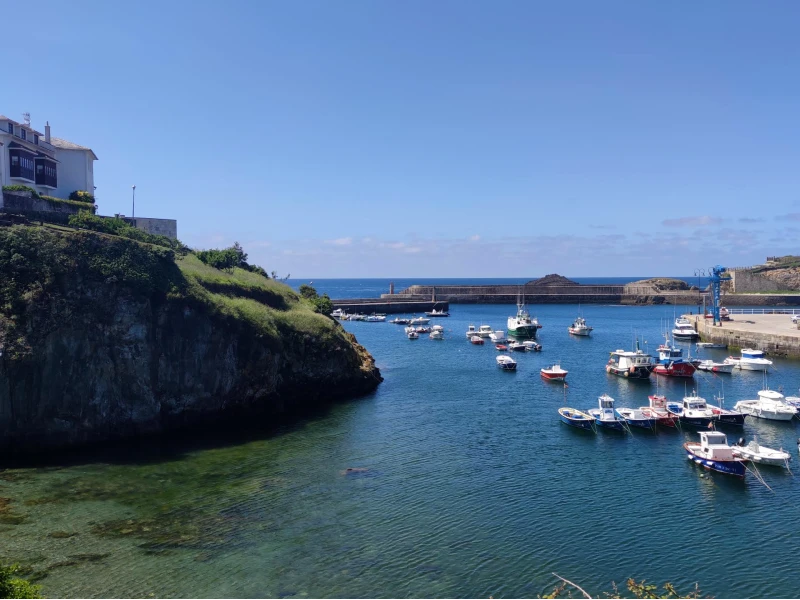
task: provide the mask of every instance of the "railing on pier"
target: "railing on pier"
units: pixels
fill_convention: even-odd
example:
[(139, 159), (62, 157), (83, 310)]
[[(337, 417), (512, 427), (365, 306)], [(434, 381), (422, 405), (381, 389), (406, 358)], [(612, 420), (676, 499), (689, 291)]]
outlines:
[(800, 314), (800, 309), (782, 308), (732, 308), (727, 310), (729, 314), (750, 314), (754, 315), (761, 314), (787, 314), (791, 315), (796, 314)]

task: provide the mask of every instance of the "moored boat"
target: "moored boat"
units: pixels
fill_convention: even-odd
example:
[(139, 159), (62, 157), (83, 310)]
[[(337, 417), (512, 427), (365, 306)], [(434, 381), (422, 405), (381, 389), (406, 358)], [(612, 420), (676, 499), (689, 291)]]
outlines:
[(732, 448), (727, 443), (727, 438), (724, 433), (716, 431), (700, 432), (700, 442), (685, 442), (683, 446), (689, 460), (707, 469), (744, 478), (745, 466), (742, 459), (734, 456)]
[(541, 375), (544, 379), (554, 381), (564, 381), (568, 373), (568, 371), (562, 368), (559, 363), (556, 363), (540, 370)]
[(576, 428), (595, 431), (595, 419), (590, 415), (582, 411), (573, 408), (565, 407), (557, 409), (562, 422)]
[(713, 412), (708, 408), (706, 400), (698, 395), (684, 397), (682, 404), (667, 402), (666, 407), (667, 411), (676, 416), (680, 424), (698, 428), (707, 428), (711, 427), (715, 417)]
[(765, 358), (765, 354), (763, 351), (754, 349), (742, 349), (740, 357), (735, 357), (731, 356), (726, 359), (724, 363), (733, 364), (735, 368), (742, 370), (768, 372), (773, 362)]
[(409, 325), (410, 323), (410, 319), (406, 318), (400, 318), (398, 317), (388, 322), (391, 323), (401, 325)]
[(525, 352), (529, 349), (522, 343), (514, 341), (508, 344), (508, 349), (511, 351)]
[(628, 425), (655, 431), (659, 419), (649, 411), (646, 411), (642, 409), (626, 408), (620, 408), (616, 411), (625, 421)]
[(746, 400), (738, 401), (734, 406), (735, 409), (743, 413), (756, 417), (770, 420), (783, 421), (789, 421), (797, 414), (798, 409), (784, 402), (784, 395), (776, 391), (766, 389), (758, 392), (758, 398), (754, 400)]
[(574, 321), (572, 325), (568, 328), (568, 332), (573, 335), (580, 336), (589, 336), (593, 328), (586, 325), (585, 319), (582, 317), (577, 317)]
[(489, 337), (492, 342), (496, 344), (501, 344), (506, 342), (507, 340), (506, 334), (504, 330), (496, 330), (490, 334)]
[(466, 330), (466, 335), (467, 339), (470, 339), (474, 336), (478, 334), (477, 330), (474, 325), (470, 324), (467, 331)]
[(496, 362), (498, 366), (501, 370), (510, 371), (515, 371), (517, 367), (516, 361), (508, 355), (503, 354), (496, 356)]
[(480, 325), (477, 335), (484, 338), (489, 338), (494, 332), (490, 325)]
[(693, 377), (696, 369), (694, 365), (690, 362), (683, 360), (681, 349), (669, 344), (669, 339), (665, 336), (665, 344), (658, 346), (658, 361), (653, 370), (654, 373), (664, 376), (689, 378)]
[(651, 356), (640, 350), (638, 340), (636, 341), (636, 351), (627, 351), (620, 349), (610, 353), (611, 357), (606, 366), (606, 372), (631, 379), (648, 379), (654, 366)]
[(675, 320), (675, 327), (672, 331), (673, 338), (681, 340), (691, 340), (699, 338), (699, 335), (688, 319), (682, 317)]
[(625, 420), (614, 411), (614, 404), (615, 400), (607, 394), (603, 394), (598, 399), (598, 408), (589, 409), (585, 412), (595, 418), (595, 424), (604, 428), (619, 431), (628, 431)]
[(731, 374), (735, 365), (732, 363), (720, 363), (709, 360), (699, 361), (697, 369), (709, 372), (718, 373), (724, 373)]
[(504, 351), (508, 350), (508, 347), (506, 345), (502, 344), (496, 344), (495, 347), (498, 351)]
[(666, 406), (668, 401), (665, 395), (648, 395), (649, 402), (649, 406), (643, 406), (639, 408), (645, 416), (649, 416), (657, 419), (657, 424), (669, 427), (676, 427), (678, 417), (667, 410)]
[(484, 339), (479, 336), (475, 335), (469, 339), (472, 344), (479, 345), (483, 345), (484, 343)]
[(721, 396), (717, 398), (720, 404), (716, 404), (707, 403), (707, 407), (713, 413), (716, 424), (724, 425), (743, 426), (747, 414), (741, 412), (737, 410), (732, 410), (724, 408), (723, 405), (724, 400)]
[(346, 313), (342, 308), (338, 308), (334, 310), (333, 310), (331, 314), (332, 318), (340, 319), (344, 317)]
[(414, 340), (419, 338), (419, 334), (415, 331), (409, 331), (407, 334), (408, 339), (410, 340)]
[(528, 351), (542, 351), (542, 345), (532, 340), (524, 340), (522, 343)]
[(541, 326), (535, 318), (531, 318), (527, 310), (523, 301), (518, 298), (516, 315), (508, 318), (507, 325), (508, 333), (516, 337), (535, 338), (538, 330)]
[(790, 454), (782, 449), (777, 450), (760, 445), (755, 438), (746, 445), (744, 445), (744, 439), (740, 439), (732, 448), (734, 456), (750, 461), (761, 464), (786, 467), (791, 459)]
[(428, 324), (430, 321), (430, 319), (426, 317), (415, 317), (410, 320), (410, 324), (414, 325), (423, 324)]
[(450, 316), (449, 312), (447, 312), (443, 310), (437, 311), (434, 307), (434, 309), (428, 312), (424, 312), (427, 317), (448, 317)]
[(430, 332), (429, 337), (430, 339), (435, 340), (443, 340), (444, 338), (444, 334), (442, 330), (435, 329)]

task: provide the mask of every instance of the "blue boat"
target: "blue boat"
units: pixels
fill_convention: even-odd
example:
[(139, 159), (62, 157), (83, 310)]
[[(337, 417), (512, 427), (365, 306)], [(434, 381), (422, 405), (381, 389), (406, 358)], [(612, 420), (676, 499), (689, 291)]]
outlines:
[(604, 394), (598, 398), (598, 408), (585, 411), (594, 418), (596, 424), (605, 428), (618, 431), (629, 431), (625, 419), (618, 414), (614, 409), (613, 405), (615, 400), (606, 394)]
[(559, 414), (562, 422), (576, 428), (594, 431), (594, 425), (595, 421), (593, 417), (579, 410), (567, 407), (563, 407), (558, 409)]
[(686, 442), (683, 446), (689, 460), (707, 469), (743, 478), (746, 470), (743, 460), (734, 456), (732, 448), (728, 445), (726, 435), (718, 431), (700, 432), (700, 442)]
[(653, 415), (653, 413), (649, 411), (646, 412), (640, 409), (625, 408), (617, 409), (617, 413), (624, 418), (627, 424), (633, 426), (654, 431), (656, 430), (656, 426), (658, 421), (658, 417)]
[(698, 396), (688, 396), (683, 399), (683, 404), (671, 402), (666, 404), (666, 408), (669, 413), (678, 417), (678, 421), (681, 425), (685, 425), (697, 428), (709, 428), (715, 419), (715, 415), (708, 407), (705, 399)]

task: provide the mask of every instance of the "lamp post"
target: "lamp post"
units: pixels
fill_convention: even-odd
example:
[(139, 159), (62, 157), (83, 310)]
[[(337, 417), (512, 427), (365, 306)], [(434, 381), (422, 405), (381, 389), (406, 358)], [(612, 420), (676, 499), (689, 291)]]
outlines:
[(132, 218), (135, 218), (135, 193), (136, 185), (132, 185)]

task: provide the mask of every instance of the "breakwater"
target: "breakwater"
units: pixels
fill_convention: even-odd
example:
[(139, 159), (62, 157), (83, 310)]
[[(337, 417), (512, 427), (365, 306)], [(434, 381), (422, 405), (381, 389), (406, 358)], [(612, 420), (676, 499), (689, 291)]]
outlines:
[(449, 303), (426, 300), (403, 299), (395, 300), (388, 300), (372, 298), (363, 298), (361, 299), (348, 299), (332, 300), (333, 308), (339, 308), (350, 314), (356, 313), (363, 314), (379, 313), (390, 314), (401, 314), (427, 312), (434, 310), (445, 311), (449, 311)]
[(727, 344), (729, 348), (752, 348), (762, 350), (772, 357), (800, 358), (800, 331), (787, 314), (733, 314), (730, 321), (724, 321), (719, 325), (714, 325), (710, 320), (697, 315), (684, 315), (692, 321), (695, 328), (703, 341)]

